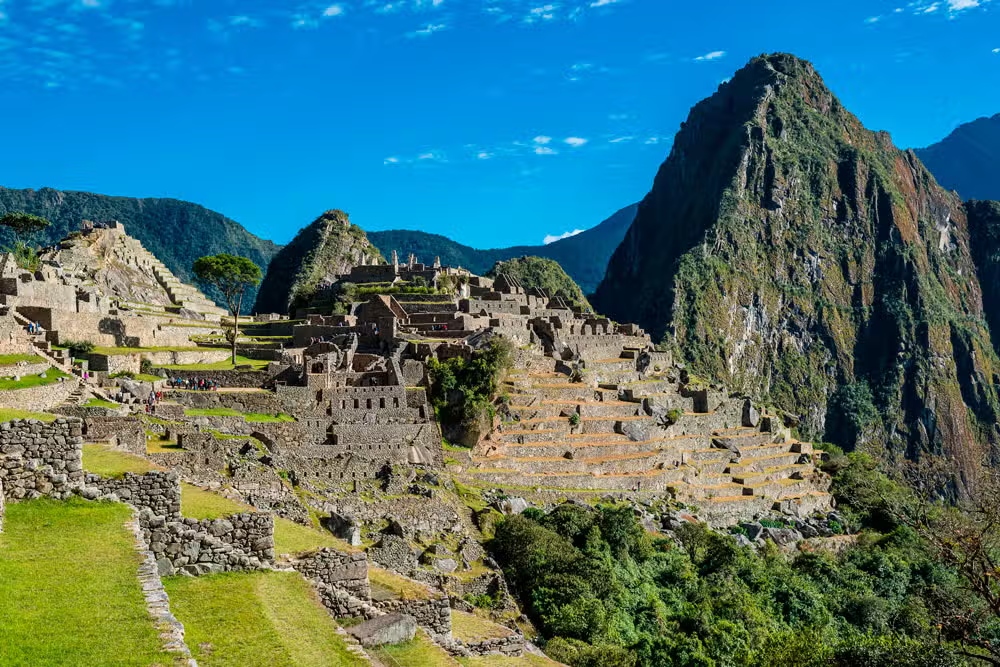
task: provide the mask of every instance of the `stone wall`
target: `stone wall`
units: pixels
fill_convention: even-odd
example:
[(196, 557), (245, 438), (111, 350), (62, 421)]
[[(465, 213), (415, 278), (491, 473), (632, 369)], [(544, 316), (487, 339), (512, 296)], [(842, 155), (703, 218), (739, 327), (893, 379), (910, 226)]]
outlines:
[(82, 422), (75, 418), (61, 418), (49, 423), (36, 420), (17, 420), (0, 424), (0, 481), (3, 485), (5, 495), (11, 500), (30, 499), (46, 496), (62, 499), (68, 497), (82, 484), (84, 477), (82, 461)]
[(341, 590), (364, 600), (370, 599), (371, 592), (368, 574), (368, 566), (367, 555), (363, 552), (347, 553), (325, 548), (295, 561), (292, 566), (308, 579), (326, 584), (334, 589)]
[(103, 417), (96, 416), (84, 418), (84, 437), (87, 442), (107, 442), (116, 447), (131, 453), (144, 456), (146, 452), (146, 434), (144, 424), (136, 417)]
[(9, 408), (36, 412), (49, 409), (66, 401), (78, 383), (77, 378), (68, 378), (63, 382), (56, 382), (49, 384), (21, 389), (0, 391), (0, 406)]
[(242, 371), (238, 370), (224, 371), (200, 370), (172, 370), (168, 372), (171, 378), (212, 380), (221, 387), (244, 388), (259, 388), (274, 378), (274, 374), (264, 371)]
[(84, 497), (114, 496), (139, 510), (147, 509), (157, 516), (178, 521), (181, 517), (181, 489), (178, 475), (174, 472), (153, 471), (143, 474), (124, 473), (121, 478), (108, 478), (93, 474), (87, 474), (85, 478)]
[(450, 600), (446, 597), (421, 600), (404, 600), (396, 599), (373, 601), (375, 607), (386, 613), (399, 613), (412, 616), (420, 626), (436, 634), (450, 636), (452, 630)]
[(223, 571), (265, 569), (271, 567), (274, 557), (273, 516), (268, 513), (244, 513), (213, 520), (199, 520), (188, 518), (172, 521), (145, 508), (138, 514), (144, 537), (155, 557), (160, 574), (164, 576), (179, 573), (197, 575)]
[(176, 391), (171, 393), (170, 398), (189, 408), (203, 409), (220, 408), (232, 409), (246, 413), (276, 414), (283, 411), (283, 407), (274, 393), (265, 391), (255, 392), (238, 392), (234, 393), (207, 391)]

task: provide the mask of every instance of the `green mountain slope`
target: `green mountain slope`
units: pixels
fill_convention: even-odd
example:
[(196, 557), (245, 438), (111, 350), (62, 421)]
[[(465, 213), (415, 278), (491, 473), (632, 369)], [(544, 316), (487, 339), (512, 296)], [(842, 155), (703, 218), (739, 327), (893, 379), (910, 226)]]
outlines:
[(930, 170), (942, 186), (958, 192), (964, 199), (995, 200), (1000, 199), (1000, 114), (987, 118), (981, 118), (961, 126), (941, 141), (926, 148), (915, 150), (916, 154)]
[(259, 289), (255, 309), (259, 313), (286, 313), (306, 304), (323, 284), (334, 282), (336, 275), (348, 272), (352, 266), (360, 264), (364, 261), (385, 263), (379, 252), (368, 240), (361, 228), (351, 223), (347, 214), (338, 210), (329, 210), (301, 230), (289, 244), (281, 249), (272, 262)]
[(603, 277), (608, 260), (624, 236), (635, 216), (636, 205), (631, 205), (619, 211), (598, 225), (577, 235), (545, 245), (502, 248), (482, 250), (459, 244), (443, 236), (418, 231), (394, 230), (368, 233), (368, 237), (387, 257), (396, 249), (402, 258), (412, 253), (422, 260), (430, 262), (436, 257), (440, 257), (442, 264), (448, 266), (461, 266), (481, 275), (489, 271), (496, 262), (526, 256), (542, 257), (555, 260), (576, 283), (588, 294), (594, 290)]
[(850, 446), (869, 445), (893, 460), (925, 454), (942, 455), (969, 480), (983, 460), (996, 460), (998, 401), (994, 378), (1000, 369), (986, 325), (980, 286), (971, 252), (966, 212), (960, 200), (939, 186), (913, 153), (896, 150), (887, 134), (867, 131), (836, 99), (810, 64), (788, 55), (757, 57), (712, 96), (692, 109), (622, 245), (614, 253), (604, 280), (591, 301), (597, 310), (621, 321), (636, 321), (674, 351), (695, 373), (724, 380), (729, 388), (764, 395), (800, 414), (802, 435)]
[[(265, 270), (279, 248), (274, 242), (258, 238), (236, 222), (220, 214), (193, 203), (172, 199), (116, 197), (85, 192), (61, 191), (49, 188), (20, 190), (0, 187), (0, 215), (12, 211), (23, 211), (48, 218), (53, 224), (38, 240), (44, 244), (55, 243), (72, 231), (78, 230), (82, 220), (102, 221), (117, 220), (125, 226), (126, 232), (137, 239), (183, 281), (193, 283), (191, 268), (195, 259), (204, 255), (226, 252), (246, 256)], [(0, 228), (0, 243), (7, 244), (13, 240), (8, 230)]]
[(496, 263), (486, 276), (493, 278), (502, 273), (508, 274), (518, 279), (524, 288), (533, 288), (544, 289), (554, 296), (559, 295), (564, 297), (574, 304), (589, 310), (591, 306), (581, 288), (566, 273), (556, 261), (546, 258), (526, 256)]

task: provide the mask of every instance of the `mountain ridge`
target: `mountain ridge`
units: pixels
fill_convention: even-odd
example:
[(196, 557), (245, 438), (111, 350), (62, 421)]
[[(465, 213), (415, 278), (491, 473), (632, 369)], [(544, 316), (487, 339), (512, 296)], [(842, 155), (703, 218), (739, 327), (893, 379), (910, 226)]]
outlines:
[(943, 187), (956, 191), (966, 200), (1000, 200), (1000, 113), (992, 116), (979, 118), (961, 125), (942, 140), (925, 148), (914, 151)]
[(625, 234), (634, 217), (637, 203), (619, 210), (600, 223), (576, 235), (544, 245), (485, 249), (478, 249), (458, 243), (445, 236), (414, 230), (392, 230), (368, 232), (368, 238), (387, 257), (395, 249), (401, 258), (413, 254), (428, 262), (439, 256), (443, 265), (467, 268), (477, 274), (484, 275), (499, 261), (505, 261), (525, 256), (532, 256), (555, 260), (586, 294), (592, 292), (603, 277), (608, 259)]
[[(236, 221), (198, 204), (171, 198), (135, 198), (50, 188), (30, 189), (16, 189), (0, 187), (0, 215), (14, 211), (22, 211), (47, 218), (53, 224), (38, 235), (38, 242), (48, 245), (54, 244), (78, 228), (84, 219), (95, 221), (118, 220), (124, 225), (127, 233), (137, 239), (184, 282), (193, 284), (192, 263), (200, 256), (224, 252), (246, 256), (265, 270), (279, 248), (277, 244), (252, 234)], [(9, 230), (0, 229), (0, 244), (7, 245), (14, 239)], [(219, 295), (206, 290), (207, 295), (219, 302)]]

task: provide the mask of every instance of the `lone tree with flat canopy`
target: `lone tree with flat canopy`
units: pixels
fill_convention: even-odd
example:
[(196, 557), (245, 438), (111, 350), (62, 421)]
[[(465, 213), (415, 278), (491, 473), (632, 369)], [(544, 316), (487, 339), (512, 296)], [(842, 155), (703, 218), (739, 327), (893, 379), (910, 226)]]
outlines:
[(14, 255), (19, 266), (24, 269), (37, 270), (39, 264), (37, 252), (30, 242), (36, 234), (50, 226), (50, 221), (45, 218), (19, 211), (7, 213), (0, 218), (0, 225), (10, 228), (15, 234), (17, 238), (14, 245), (10, 250)]
[(232, 351), (232, 362), (235, 368), (236, 362), (239, 319), (245, 294), (248, 288), (257, 286), (262, 278), (261, 269), (248, 258), (222, 253), (211, 256), (205, 256), (196, 260), (193, 265), (193, 273), (200, 282), (214, 287), (221, 292), (234, 319), (231, 337)]

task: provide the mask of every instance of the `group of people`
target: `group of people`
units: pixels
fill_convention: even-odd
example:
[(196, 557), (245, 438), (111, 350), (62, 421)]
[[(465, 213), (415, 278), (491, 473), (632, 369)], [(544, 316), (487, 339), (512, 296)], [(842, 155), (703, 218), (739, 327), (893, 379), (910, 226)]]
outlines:
[(27, 332), (32, 335), (35, 335), (43, 333), (43, 329), (39, 323), (35, 321), (30, 321), (27, 326)]
[(218, 389), (220, 385), (217, 381), (211, 379), (197, 378), (176, 378), (170, 378), (169, 383), (172, 388), (179, 389), (201, 391), (213, 391)]
[(145, 400), (145, 410), (147, 414), (152, 413), (154, 408), (163, 398), (163, 392), (151, 391)]

